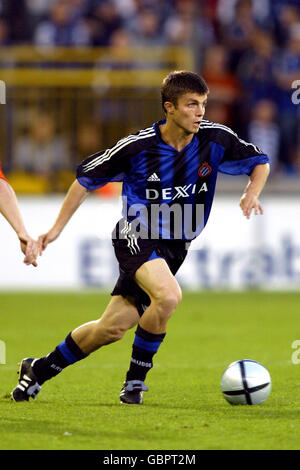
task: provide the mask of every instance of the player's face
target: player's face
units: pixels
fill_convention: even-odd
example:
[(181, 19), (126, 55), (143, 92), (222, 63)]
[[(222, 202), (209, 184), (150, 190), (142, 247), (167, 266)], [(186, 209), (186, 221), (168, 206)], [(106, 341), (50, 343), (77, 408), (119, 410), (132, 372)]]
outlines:
[(197, 133), (204, 115), (207, 102), (207, 94), (201, 95), (194, 93), (186, 93), (178, 97), (176, 106), (172, 105), (169, 109), (168, 116), (172, 119), (175, 124), (188, 134)]

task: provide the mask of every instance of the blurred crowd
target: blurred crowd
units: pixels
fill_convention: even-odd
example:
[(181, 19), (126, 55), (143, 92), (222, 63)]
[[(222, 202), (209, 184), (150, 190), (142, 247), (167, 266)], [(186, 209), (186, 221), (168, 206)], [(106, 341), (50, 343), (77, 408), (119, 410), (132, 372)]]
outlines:
[[(273, 174), (300, 175), (300, 104), (292, 101), (293, 82), (300, 79), (300, 0), (57, 0), (0, 0), (0, 45), (18, 45), (31, 44), (39, 46), (135, 46), (185, 46), (194, 52), (196, 71), (203, 75), (211, 89), (206, 118), (233, 127), (243, 139), (252, 141), (271, 157)], [(29, 141), (20, 143), (15, 164), (30, 167), (31, 150)], [(55, 155), (66, 153), (62, 148), (63, 142), (55, 139), (56, 148), (49, 158), (55, 168), (67, 166), (67, 161), (55, 161)], [(45, 136), (41, 136), (41, 129), (32, 129), (35, 140), (45, 140)], [(48, 133), (54, 133), (46, 118), (44, 124)], [(40, 167), (37, 171), (46, 171)]]

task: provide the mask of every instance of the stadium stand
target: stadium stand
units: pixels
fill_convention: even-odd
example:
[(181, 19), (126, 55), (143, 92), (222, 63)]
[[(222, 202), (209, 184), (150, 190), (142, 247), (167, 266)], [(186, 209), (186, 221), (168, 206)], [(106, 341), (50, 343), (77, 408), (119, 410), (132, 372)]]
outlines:
[[(67, 188), (76, 166), (86, 155), (109, 145), (117, 139), (154, 121), (157, 117), (158, 85), (165, 74), (175, 68), (190, 68), (204, 75), (210, 87), (210, 93), (207, 117), (232, 127), (242, 137), (264, 147), (271, 157), (272, 165), (271, 181), (277, 190), (282, 181), (288, 179), (290, 188), (299, 186), (300, 168), (300, 106), (292, 97), (292, 84), (300, 78), (300, 5), (298, 0), (167, 0), (163, 2), (156, 0), (0, 0), (1, 79), (7, 84), (7, 105), (0, 107), (0, 132), (3, 145), (0, 151), (0, 158), (4, 169), (19, 192), (60, 192)], [(37, 134), (42, 134), (44, 125), (45, 133), (49, 132), (48, 141), (36, 143)], [(118, 193), (119, 189), (107, 188), (107, 195)], [(40, 123), (34, 133), (34, 118)], [(46, 115), (52, 116), (52, 123), (47, 122)], [(38, 145), (40, 150), (30, 151)]]

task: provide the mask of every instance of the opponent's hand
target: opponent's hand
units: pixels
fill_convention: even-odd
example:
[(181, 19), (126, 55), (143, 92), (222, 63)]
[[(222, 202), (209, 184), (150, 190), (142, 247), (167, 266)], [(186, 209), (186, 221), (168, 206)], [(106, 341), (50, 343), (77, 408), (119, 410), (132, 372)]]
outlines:
[(21, 250), (25, 256), (24, 260), (22, 261), (27, 265), (32, 265), (35, 267), (39, 266), (38, 265), (36, 261), (36, 260), (39, 254), (39, 246), (38, 242), (32, 239), (29, 235), (25, 234), (21, 234), (17, 237), (19, 238)]
[(38, 240), (39, 252), (41, 256), (42, 254), (42, 253), (46, 248), (48, 244), (52, 242), (58, 237), (60, 232), (59, 233), (56, 229), (52, 228), (46, 233), (39, 236)]
[(243, 215), (249, 220), (253, 209), (255, 215), (262, 214), (263, 214), (263, 209), (259, 201), (257, 196), (253, 193), (249, 192), (245, 192), (247, 193), (244, 193), (240, 200), (240, 206), (243, 212)]

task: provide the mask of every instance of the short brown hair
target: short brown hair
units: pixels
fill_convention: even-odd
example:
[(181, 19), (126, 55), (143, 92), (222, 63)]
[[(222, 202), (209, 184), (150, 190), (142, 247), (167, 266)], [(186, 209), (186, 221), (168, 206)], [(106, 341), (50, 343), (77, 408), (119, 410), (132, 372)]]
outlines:
[(178, 98), (183, 94), (188, 92), (192, 92), (201, 95), (208, 93), (209, 89), (204, 79), (199, 75), (193, 72), (187, 71), (181, 70), (183, 71), (174, 71), (168, 74), (164, 79), (161, 88), (161, 101), (164, 112), (166, 112), (164, 105), (165, 101), (170, 101), (176, 106)]

